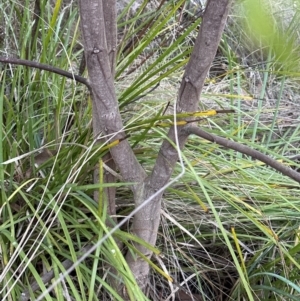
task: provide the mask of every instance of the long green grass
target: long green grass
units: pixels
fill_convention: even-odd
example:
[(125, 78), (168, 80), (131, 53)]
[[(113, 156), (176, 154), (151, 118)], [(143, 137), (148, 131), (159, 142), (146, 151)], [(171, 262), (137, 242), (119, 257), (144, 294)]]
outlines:
[[(299, 245), (299, 184), (251, 158), (195, 137), (190, 138), (182, 155), (186, 169), (184, 176), (164, 193), (161, 226), (152, 264), (150, 292), (146, 297), (137, 287), (118, 244), (121, 240), (127, 248), (134, 250), (133, 240), (143, 244), (128, 232), (130, 221), (106, 240), (59, 283), (51, 293), (45, 295), (45, 300), (122, 300), (111, 284), (112, 267), (118, 270), (119, 278), (113, 280), (124, 283), (131, 300), (170, 300), (181, 293), (206, 300), (299, 300)], [(51, 73), (21, 66), (2, 65), (0, 95), (0, 186), (1, 190), (0, 211), (0, 293), (2, 300), (36, 300), (49, 286), (42, 277), (52, 271), (51, 281), (59, 280), (63, 273), (110, 230), (114, 220), (106, 214), (106, 206), (100, 206), (93, 198), (94, 190), (102, 191), (107, 185), (101, 181), (97, 185), (92, 182), (93, 170), (110, 146), (94, 144), (91, 126), (91, 104), (88, 92), (82, 85)], [(250, 42), (246, 27), (241, 27), (244, 11), (236, 4), (233, 10), (215, 61), (216, 65), (225, 64), (227, 68), (217, 75), (211, 74), (202, 94), (198, 109), (232, 108), (236, 113), (201, 119), (197, 124), (208, 131), (255, 148), (296, 169), (300, 166), (292, 157), (299, 154), (299, 78), (299, 74), (282, 68), (284, 62), (277, 59), (275, 52)], [(150, 172), (168, 128), (154, 125), (163, 115), (172, 115), (180, 80), (201, 20), (190, 15), (185, 22), (180, 23), (184, 1), (166, 1), (159, 10), (147, 11), (145, 2), (134, 16), (130, 16), (130, 4), (119, 19), (119, 40), (116, 88), (125, 127), (136, 154), (146, 171)], [(15, 56), (48, 64), (77, 73), (82, 55), (77, 7), (74, 2), (63, 7), (63, 1), (54, 1), (52, 8), (47, 1), (42, 1), (39, 18), (34, 15), (34, 2), (26, 0), (22, 2), (6, 1), (0, 4), (1, 18), (6, 21), (5, 39), (0, 48), (0, 56)], [(128, 184), (119, 177), (117, 183), (117, 218), (120, 222), (134, 207)], [(298, 33), (297, 21), (295, 16), (287, 26), (291, 38)], [(47, 154), (46, 159), (35, 165), (39, 153)], [(182, 168), (179, 162), (173, 177), (180, 173)]]

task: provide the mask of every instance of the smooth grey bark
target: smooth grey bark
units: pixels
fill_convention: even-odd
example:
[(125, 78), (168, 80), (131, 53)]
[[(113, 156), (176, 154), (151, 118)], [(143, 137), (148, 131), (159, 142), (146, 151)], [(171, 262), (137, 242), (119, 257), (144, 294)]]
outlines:
[(115, 74), (116, 60), (117, 35), (117, 15), (116, 0), (106, 0), (104, 1), (103, 2), (103, 11), (105, 26), (105, 33), (109, 58), (110, 65), (113, 78)]
[[(117, 39), (117, 19), (116, 4), (116, 0), (107, 0), (103, 2), (103, 12), (105, 27), (105, 33), (107, 49), (108, 54), (109, 58), (110, 69), (112, 78), (114, 78), (115, 74), (116, 55)], [(108, 206), (108, 214), (112, 217), (115, 222), (117, 221), (115, 216), (116, 214), (116, 202), (115, 204), (116, 188), (114, 187), (110, 187), (105, 189), (105, 195), (107, 200)], [(104, 163), (111, 169), (115, 171), (116, 169), (116, 165), (109, 151), (102, 159)], [(105, 170), (104, 173), (104, 183), (114, 183), (116, 180), (115, 176), (109, 172)], [(95, 135), (101, 131), (99, 123), (98, 118), (93, 118), (94, 125), (93, 127)], [(99, 171), (97, 167), (94, 173), (94, 182), (97, 183), (99, 182)], [(99, 191), (95, 191), (95, 200), (99, 200), (98, 192)]]
[[(123, 139), (125, 135), (114, 87), (115, 62), (116, 42), (116, 0), (92, 0), (88, 1), (84, 0), (79, 0), (80, 15), (85, 57), (92, 97), (93, 109), (93, 127), (94, 139), (97, 141), (110, 140)], [(140, 194), (141, 184), (146, 176), (146, 173), (138, 162), (127, 140), (125, 138), (121, 143), (110, 149), (110, 152), (102, 158), (107, 165), (113, 169), (118, 168), (125, 182), (133, 182), (132, 189), (135, 198)], [(115, 188), (106, 189), (106, 194), (108, 202), (108, 213), (111, 215), (115, 213)], [(122, 287), (119, 286), (118, 282), (111, 278), (110, 282), (118, 292), (122, 293)], [(104, 179), (107, 182), (114, 182), (114, 176), (106, 172)], [(94, 181), (98, 182), (99, 177), (98, 170), (94, 171)], [(114, 274), (116, 271), (113, 266), (112, 270)]]
[[(100, 131), (106, 135), (115, 135), (114, 139), (124, 138), (123, 126), (114, 89), (114, 63), (112, 58), (114, 54), (113, 42), (109, 36), (113, 25), (110, 19), (109, 8), (116, 4), (114, 0), (107, 1), (97, 0), (79, 0), (82, 32), (90, 86), (92, 90), (93, 106), (93, 125), (96, 140)], [(177, 112), (191, 112), (197, 109), (200, 94), (208, 71), (215, 56), (228, 13), (229, 0), (209, 0), (207, 6), (203, 20), (190, 61), (186, 69), (180, 88), (177, 107)], [(155, 166), (150, 176), (146, 178), (146, 173), (138, 162), (127, 140), (126, 139), (109, 151), (125, 182), (133, 182), (132, 189), (134, 196), (135, 205), (138, 206), (155, 193), (169, 181), (178, 157), (177, 150), (166, 139), (162, 145)], [(155, 245), (160, 218), (161, 200), (162, 192), (154, 200), (139, 211), (133, 218), (132, 232), (150, 244)], [(138, 283), (143, 290), (146, 286), (149, 273), (149, 265), (142, 259), (128, 252), (126, 259)], [(178, 137), (181, 149), (184, 145), (188, 136), (182, 127), (178, 127)], [(135, 246), (146, 256), (150, 258), (152, 254), (149, 250), (139, 245)], [(171, 141), (175, 141), (175, 130), (171, 127), (168, 136)]]
[[(200, 94), (202, 89), (208, 72), (216, 53), (226, 21), (228, 14), (230, 0), (209, 0), (207, 4), (201, 25), (190, 60), (185, 71), (179, 92), (177, 107), (177, 113), (197, 111)], [(144, 192), (141, 198), (135, 202), (137, 206), (155, 193), (169, 181), (178, 158), (177, 150), (173, 146), (168, 140), (164, 140), (158, 155), (156, 163), (152, 172), (145, 182)], [(156, 243), (157, 236), (160, 219), (161, 200), (162, 194), (160, 194), (136, 214), (133, 220), (132, 232), (152, 245)], [(147, 283), (147, 278), (149, 274), (149, 265), (141, 258), (133, 256), (129, 252), (125, 258), (142, 290)], [(184, 127), (177, 127), (179, 145), (181, 150), (190, 134), (184, 130)], [(149, 250), (142, 246), (138, 245), (136, 247), (146, 256), (150, 258), (152, 254)], [(175, 130), (173, 126), (168, 133), (168, 137), (171, 141), (175, 142)]]
[[(123, 139), (125, 135), (116, 97), (114, 86), (114, 72), (111, 71), (111, 62), (110, 58), (114, 49), (108, 50), (106, 35), (110, 35), (110, 31), (106, 33), (105, 27), (105, 23), (111, 25), (104, 17), (103, 0), (91, 0), (89, 1), (79, 0), (82, 34), (84, 42), (84, 49), (85, 53), (90, 85), (92, 89), (93, 107), (93, 119), (96, 119), (93, 125), (96, 140), (100, 132), (105, 135), (107, 140), (113, 137), (113, 140), (118, 139)], [(132, 187), (134, 194), (138, 193), (140, 189), (139, 183), (144, 179), (146, 175), (144, 170), (138, 162), (127, 140), (125, 138), (121, 143), (114, 147), (110, 151), (112, 157), (125, 181), (134, 183)], [(111, 0), (109, 4), (115, 6), (115, 1)]]

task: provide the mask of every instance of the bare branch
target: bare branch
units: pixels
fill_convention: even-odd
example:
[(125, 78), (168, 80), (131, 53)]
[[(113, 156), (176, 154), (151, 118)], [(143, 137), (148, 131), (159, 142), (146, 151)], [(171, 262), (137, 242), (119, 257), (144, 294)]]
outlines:
[[(191, 58), (186, 68), (181, 85), (179, 93), (179, 100), (177, 106), (177, 113), (197, 111), (200, 94), (206, 78), (207, 73), (215, 56), (222, 33), (224, 29), (228, 13), (229, 5), (229, 0), (212, 0), (208, 1), (201, 26)], [(165, 140), (159, 153), (150, 181), (150, 186), (157, 190), (168, 182), (174, 167), (178, 159), (178, 154), (171, 143)], [(186, 132), (181, 130), (184, 128), (178, 126), (178, 139), (180, 148), (183, 148), (188, 136)], [(171, 141), (175, 141), (175, 132), (173, 127), (169, 132), (168, 136)]]
[[(92, 88), (93, 108), (93, 130), (96, 136), (101, 131), (106, 134), (115, 134), (117, 139), (124, 137), (123, 125), (114, 88), (114, 73), (111, 69), (112, 64), (111, 55), (113, 49), (108, 50), (106, 35), (105, 25), (108, 21), (104, 16), (104, 6), (107, 10), (107, 5), (103, 6), (103, 1), (95, 0), (88, 1), (80, 0), (79, 3), (80, 8), (81, 26), (84, 43), (84, 48), (89, 76), (90, 84)], [(141, 183), (146, 176), (145, 172), (137, 160), (127, 140), (124, 141), (110, 150), (113, 159), (125, 180), (131, 182), (135, 182), (132, 188), (134, 193), (138, 192), (142, 186), (137, 183)], [(111, 4), (115, 1), (110, 1)], [(108, 43), (114, 43), (113, 41)]]
[(249, 156), (262, 162), (272, 167), (283, 174), (300, 183), (300, 173), (299, 173), (292, 169), (262, 153), (249, 147), (233, 141), (215, 135), (207, 132), (197, 127), (193, 126), (189, 126), (184, 129), (188, 135), (193, 134), (212, 142), (223, 146)]
[(177, 109), (178, 112), (196, 111), (198, 105), (200, 94), (204, 85), (206, 77), (218, 48), (219, 44), (225, 25), (228, 14), (230, 0), (209, 0), (206, 5), (206, 7), (201, 25), (189, 63), (187, 65), (181, 84)]
[[(181, 85), (179, 93), (179, 100), (177, 106), (177, 112), (188, 112), (197, 111), (200, 93), (204, 84), (207, 73), (215, 56), (226, 21), (229, 8), (229, 0), (209, 0), (204, 14), (201, 26), (190, 61), (187, 66)], [(178, 158), (178, 152), (167, 139), (163, 143), (157, 158), (153, 171), (145, 183), (144, 192), (140, 199), (135, 202), (137, 206), (155, 193), (169, 181)], [(159, 194), (152, 202), (141, 209), (134, 217), (132, 229), (133, 233), (140, 237), (149, 243), (155, 245), (160, 220), (161, 198), (162, 194)], [(147, 279), (149, 271), (149, 265), (140, 258), (134, 258), (131, 253), (128, 253), (126, 259), (139, 285), (143, 289), (147, 283)], [(183, 131), (183, 127), (178, 127), (178, 135), (179, 147), (182, 149), (189, 134)], [(141, 246), (136, 246), (145, 256), (151, 257), (152, 253)], [(174, 126), (169, 131), (168, 136), (171, 141), (175, 141), (175, 135)]]
[[(116, 0), (107, 0), (103, 2), (103, 11), (105, 27), (105, 36), (107, 45), (107, 49), (109, 60), (112, 79), (115, 75), (116, 56), (117, 38)], [(112, 186), (105, 189), (106, 194), (108, 203), (108, 213), (111, 217), (116, 215), (116, 206), (115, 202), (116, 188)], [(103, 160), (109, 168), (115, 171), (116, 169), (116, 165), (111, 155), (111, 152), (108, 152), (103, 158)], [(104, 178), (105, 183), (114, 183), (117, 179), (109, 172), (105, 171)], [(94, 174), (94, 180), (97, 184), (99, 181), (99, 173), (97, 168)], [(98, 191), (95, 191), (95, 200), (99, 199), (98, 195)], [(94, 124), (96, 124), (98, 120), (94, 120)], [(116, 223), (116, 217), (113, 217), (113, 219)]]
[(91, 86), (89, 84), (87, 79), (85, 78), (66, 71), (53, 66), (32, 61), (15, 58), (4, 57), (0, 57), (0, 62), (4, 63), (11, 64), (21, 65), (47, 71), (58, 74), (83, 84), (90, 90), (91, 90)]

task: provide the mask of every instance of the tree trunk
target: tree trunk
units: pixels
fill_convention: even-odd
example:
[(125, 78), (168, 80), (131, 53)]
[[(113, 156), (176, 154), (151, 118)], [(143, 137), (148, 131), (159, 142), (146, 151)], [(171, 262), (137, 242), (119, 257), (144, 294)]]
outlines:
[[(90, 84), (92, 90), (93, 108), (93, 122), (95, 139), (98, 139), (99, 132), (106, 136), (106, 141), (124, 138), (123, 126), (114, 87), (115, 51), (115, 31), (116, 25), (115, 10), (116, 0), (92, 0), (88, 1), (79, 0), (80, 7), (81, 25), (85, 53)], [(133, 194), (136, 208), (142, 204), (146, 205), (138, 211), (133, 220), (132, 232), (150, 244), (155, 245), (160, 221), (161, 199), (163, 190), (158, 193), (169, 181), (178, 158), (178, 152), (174, 146), (166, 140), (162, 144), (157, 160), (151, 175), (147, 177), (145, 172), (137, 160), (127, 140), (126, 139), (110, 150), (112, 158), (125, 181), (134, 183), (131, 187)], [(208, 71), (215, 56), (228, 13), (229, 0), (209, 0), (204, 15), (203, 20), (190, 61), (186, 69), (179, 92), (177, 107), (177, 112), (189, 112), (196, 111), (198, 107), (199, 97)], [(139, 257), (135, 256), (128, 252), (126, 259), (138, 283), (143, 290), (146, 286), (149, 273), (149, 264)], [(177, 127), (178, 134), (179, 148), (183, 148), (188, 136), (183, 127)], [(140, 245), (136, 245), (137, 249), (150, 259), (152, 252)], [(168, 135), (169, 139), (175, 143), (175, 129), (171, 128)], [(149, 198), (155, 196), (149, 203)]]
[[(227, 18), (229, 9), (230, 0), (209, 0), (206, 7), (199, 33), (197, 37), (193, 51), (182, 80), (178, 98), (177, 109), (177, 113), (197, 111), (200, 94), (202, 89), (208, 72), (216, 53)], [(169, 182), (171, 176), (176, 163), (178, 159), (178, 152), (168, 140), (164, 140), (155, 165), (151, 175), (146, 179), (145, 184), (144, 192), (140, 199), (136, 201), (136, 206), (139, 205), (153, 195), (160, 189)], [(151, 202), (140, 210), (135, 216), (133, 221), (132, 232), (154, 246), (155, 245), (160, 221), (161, 199), (163, 192), (155, 197)], [(126, 259), (139, 284), (142, 289), (146, 286), (149, 273), (149, 265), (140, 257), (134, 257), (128, 252)], [(189, 135), (183, 127), (177, 127), (179, 147), (182, 149)], [(137, 249), (149, 258), (153, 255), (150, 251), (141, 246), (137, 245)], [(168, 138), (175, 143), (175, 130), (173, 126), (168, 133)]]

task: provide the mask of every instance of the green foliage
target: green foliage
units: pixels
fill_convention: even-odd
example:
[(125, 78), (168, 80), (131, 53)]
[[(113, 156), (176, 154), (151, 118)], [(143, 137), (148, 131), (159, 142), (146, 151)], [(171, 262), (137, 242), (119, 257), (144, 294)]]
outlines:
[(245, 11), (245, 28), (253, 42), (262, 47), (267, 51), (270, 49), (272, 54), (272, 59), (274, 63), (278, 64), (277, 71), (290, 72), (297, 72), (299, 68), (299, 57), (297, 54), (299, 47), (297, 41), (297, 31), (291, 27), (287, 29), (288, 25), (284, 25), (285, 21), (282, 16), (276, 16), (274, 7), (275, 5), (268, 1), (254, 0), (243, 1), (243, 7)]
[[(81, 255), (81, 249), (102, 239), (114, 222), (93, 199), (93, 191), (108, 187), (101, 181), (97, 184), (92, 184), (92, 170), (107, 151), (108, 145), (94, 145), (91, 128), (91, 106), (88, 94), (83, 86), (51, 73), (19, 66), (2, 66), (0, 94), (0, 179), (1, 197), (0, 202), (1, 300), (17, 300), (27, 288), (32, 299), (36, 299), (50, 284), (44, 284), (41, 277), (46, 271), (53, 271), (56, 281), (67, 268), (62, 264), (68, 260), (76, 262)], [(209, 300), (219, 297), (230, 300), (259, 300), (274, 299), (297, 300), (299, 296), (299, 185), (257, 162), (216, 145), (191, 137), (182, 156), (187, 167), (185, 175), (165, 193), (160, 236), (151, 265), (153, 269), (153, 281), (158, 290), (152, 299), (170, 294), (168, 281), (172, 276), (175, 284), (182, 283), (185, 290)], [(214, 133), (259, 149), (279, 160), (283, 160), (293, 168), (299, 168), (299, 163), (284, 158), (299, 153), (299, 122), (280, 127), (289, 121), (285, 107), (298, 104), (286, 96), (299, 90), (294, 68), (299, 59), (295, 37), (297, 32), (296, 17), (291, 21), (286, 35), (280, 20), (255, 6), (244, 0), (247, 24), (235, 34), (236, 19), (231, 23), (225, 33), (216, 61), (226, 62), (228, 70), (208, 81), (201, 98), (204, 108), (234, 108), (237, 114), (201, 119), (199, 125)], [(168, 100), (173, 106), (184, 66), (188, 59), (201, 19), (181, 20), (183, 1), (165, 1), (159, 10), (145, 11), (146, 0), (134, 16), (129, 15), (130, 3), (119, 19), (119, 40), (116, 88), (127, 131), (137, 156), (147, 172), (151, 171), (162, 140), (168, 128), (154, 126), (166, 109), (168, 115), (173, 113), (167, 106)], [(82, 52), (79, 41), (77, 6), (63, 7), (63, 1), (55, 1), (55, 7), (51, 7), (47, 1), (42, 1), (38, 19), (33, 13), (34, 7), (32, 1), (19, 2), (5, 1), (0, 6), (7, 22), (5, 48), (1, 49), (1, 55), (13, 53), (22, 58), (39, 61), (67, 70), (78, 70)], [(138, 289), (116, 241), (122, 240), (129, 249), (134, 250), (134, 242), (143, 243), (132, 236), (124, 227), (106, 240), (55, 288), (55, 292), (45, 296), (46, 300), (65, 300), (66, 293), (75, 300), (122, 300), (107, 282), (111, 267), (118, 269), (120, 278), (133, 300), (148, 300)], [(115, 185), (118, 189), (117, 202), (120, 219), (133, 208), (128, 184), (119, 179)], [(256, 59), (253, 69), (243, 63), (251, 50), (258, 50), (256, 41), (262, 44), (263, 56)], [(36, 167), (34, 163), (39, 149), (47, 149), (55, 153)], [(251, 48), (247, 48), (249, 36), (247, 28), (251, 28)], [(259, 89), (252, 79), (252, 72), (260, 84)], [(275, 104), (269, 107), (266, 100), (275, 99)], [(32, 292), (32, 282), (38, 283), (38, 289)], [(175, 174), (182, 172), (179, 163)], [(149, 92), (159, 82), (159, 87)]]

